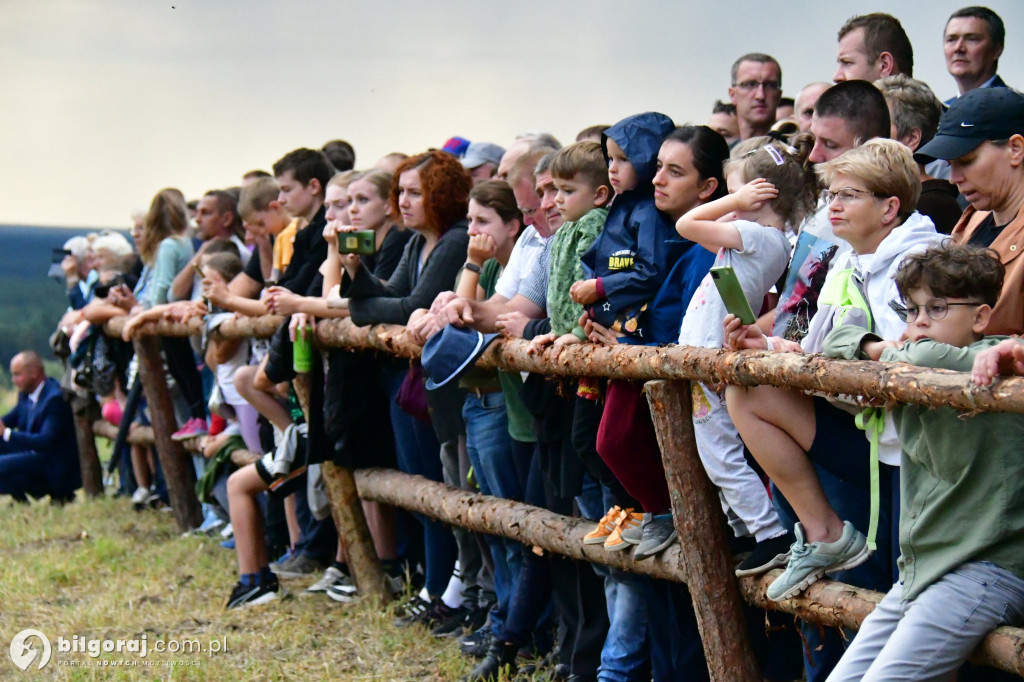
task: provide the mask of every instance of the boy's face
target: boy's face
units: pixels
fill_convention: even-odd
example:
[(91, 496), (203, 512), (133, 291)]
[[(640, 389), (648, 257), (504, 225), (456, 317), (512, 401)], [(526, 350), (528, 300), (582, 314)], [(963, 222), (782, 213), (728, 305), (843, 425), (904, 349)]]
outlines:
[(906, 337), (911, 341), (930, 339), (937, 342), (959, 347), (966, 347), (980, 338), (989, 320), (991, 309), (987, 304), (962, 298), (937, 298), (928, 287), (924, 286), (910, 291), (903, 307), (908, 308)]
[(608, 173), (610, 184), (617, 195), (634, 189), (638, 183), (638, 177), (633, 165), (621, 148), (610, 136), (607, 140), (608, 164)]
[(293, 217), (313, 218), (311, 214), (316, 212), (312, 210), (317, 204), (317, 198), (319, 183), (314, 178), (309, 184), (305, 185), (295, 179), (293, 171), (289, 170), (276, 178), (280, 188), (278, 200), (285, 211)]
[(289, 217), (276, 201), (270, 203), (267, 209), (262, 211), (253, 211), (243, 221), (243, 226), (245, 230), (245, 238), (247, 243), (252, 243), (254, 239), (270, 235), (277, 235), (286, 227), (289, 221)]
[(575, 221), (580, 219), (588, 212), (604, 203), (604, 193), (601, 187), (595, 188), (585, 181), (579, 179), (578, 173), (572, 180), (553, 179), (556, 190), (555, 203), (559, 214), (564, 221)]

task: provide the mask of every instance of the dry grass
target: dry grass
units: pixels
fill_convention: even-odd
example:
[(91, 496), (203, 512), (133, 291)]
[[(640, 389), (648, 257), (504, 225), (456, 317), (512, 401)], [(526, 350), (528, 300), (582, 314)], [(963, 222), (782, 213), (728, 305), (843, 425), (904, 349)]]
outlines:
[[(392, 627), (392, 614), (367, 604), (343, 606), (323, 597), (301, 597), (301, 591), (311, 580), (285, 583), (292, 596), (268, 605), (226, 612), (223, 607), (236, 578), (234, 553), (219, 547), (218, 538), (180, 538), (170, 515), (157, 512), (135, 513), (124, 498), (77, 502), (59, 510), (41, 501), (25, 506), (0, 502), (3, 530), (0, 543), (0, 679), (34, 679), (45, 673), (50, 680), (194, 679), (203, 680), (456, 680), (472, 666), (460, 656), (454, 640), (436, 640), (419, 627), (400, 629)], [(14, 634), (27, 627), (46, 633), (54, 647), (53, 658), (42, 672), (20, 673), (5, 653)], [(150, 651), (144, 659), (128, 653), (101, 654), (95, 661), (86, 653), (57, 653), (57, 636), (70, 640), (75, 634), (98, 639), (138, 639), (145, 633)], [(223, 640), (226, 651), (219, 653), (155, 653), (154, 641)], [(131, 668), (102, 667), (102, 661), (135, 661), (141, 665)], [(92, 665), (72, 668), (67, 662)], [(193, 664), (188, 666), (169, 666), (173, 662)]]

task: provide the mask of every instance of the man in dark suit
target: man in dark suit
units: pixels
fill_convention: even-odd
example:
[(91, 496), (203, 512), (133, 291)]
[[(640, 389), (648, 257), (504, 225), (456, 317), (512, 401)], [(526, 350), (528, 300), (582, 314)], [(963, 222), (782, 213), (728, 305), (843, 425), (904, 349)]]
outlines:
[(35, 352), (25, 351), (13, 357), (10, 366), (12, 379), (19, 392), (18, 402), (15, 408), (0, 420), (0, 494), (9, 494), (19, 501), (27, 501), (27, 496), (40, 498), (49, 494), (54, 502), (65, 502), (73, 498), (75, 490), (81, 487), (81, 475), (72, 413), (56, 380), (46, 377), (40, 357)]

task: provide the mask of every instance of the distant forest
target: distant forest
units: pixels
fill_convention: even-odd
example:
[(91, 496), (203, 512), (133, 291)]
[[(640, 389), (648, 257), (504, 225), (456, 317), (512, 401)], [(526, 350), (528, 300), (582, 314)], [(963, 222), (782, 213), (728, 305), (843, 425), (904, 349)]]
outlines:
[(66, 240), (73, 236), (87, 234), (90, 230), (0, 225), (0, 302), (0, 387), (9, 386), (8, 368), (10, 360), (17, 352), (27, 349), (35, 350), (45, 359), (53, 358), (47, 340), (69, 304), (63, 285), (45, 277), (51, 261), (52, 249), (61, 247)]

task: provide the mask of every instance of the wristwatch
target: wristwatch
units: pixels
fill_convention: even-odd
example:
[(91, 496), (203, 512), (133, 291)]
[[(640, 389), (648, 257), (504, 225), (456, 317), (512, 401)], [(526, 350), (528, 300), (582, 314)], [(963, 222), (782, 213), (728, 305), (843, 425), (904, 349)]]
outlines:
[(463, 269), (468, 270), (480, 275), (482, 271), (480, 266), (472, 263), (467, 262), (463, 265)]

